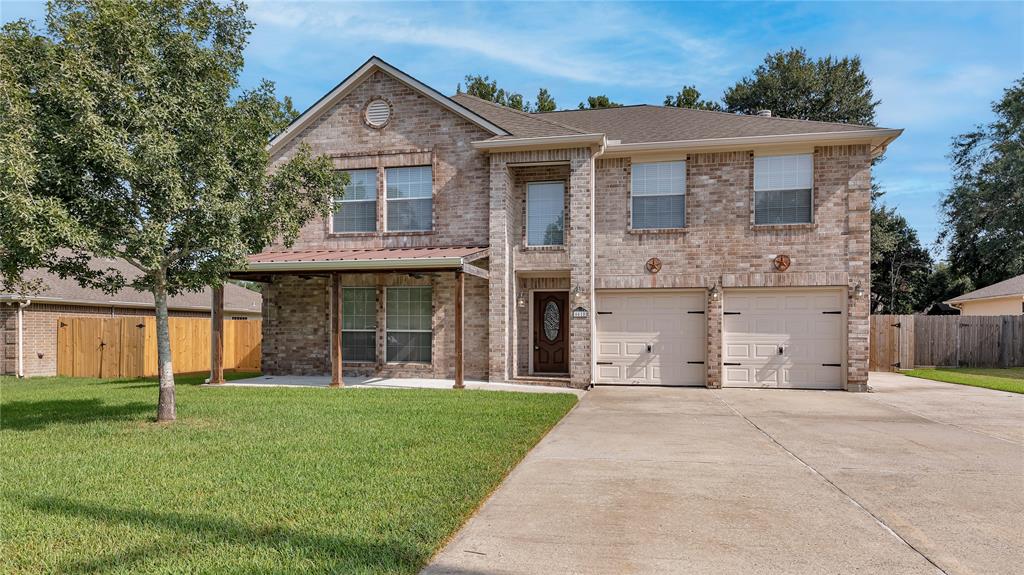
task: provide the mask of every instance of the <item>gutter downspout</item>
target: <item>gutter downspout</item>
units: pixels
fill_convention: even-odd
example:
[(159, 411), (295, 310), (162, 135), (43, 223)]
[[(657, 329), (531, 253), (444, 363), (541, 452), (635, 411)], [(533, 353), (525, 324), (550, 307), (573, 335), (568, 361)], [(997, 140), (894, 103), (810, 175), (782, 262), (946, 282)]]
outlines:
[(31, 304), (31, 299), (22, 302), (18, 302), (17, 317), (17, 378), (25, 378), (24, 369), (24, 346), (23, 341), (24, 337), (23, 330), (23, 309)]

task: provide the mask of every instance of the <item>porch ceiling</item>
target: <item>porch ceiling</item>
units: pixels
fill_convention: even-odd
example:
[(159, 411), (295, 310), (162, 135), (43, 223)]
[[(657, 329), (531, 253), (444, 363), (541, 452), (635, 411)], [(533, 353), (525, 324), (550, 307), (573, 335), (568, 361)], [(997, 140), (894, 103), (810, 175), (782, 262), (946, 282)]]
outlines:
[(361, 249), (268, 251), (248, 256), (247, 272), (295, 272), (318, 271), (377, 271), (400, 270), (458, 270), (465, 264), (487, 256), (487, 248), (480, 246), (449, 246), (439, 247), (365, 248)]

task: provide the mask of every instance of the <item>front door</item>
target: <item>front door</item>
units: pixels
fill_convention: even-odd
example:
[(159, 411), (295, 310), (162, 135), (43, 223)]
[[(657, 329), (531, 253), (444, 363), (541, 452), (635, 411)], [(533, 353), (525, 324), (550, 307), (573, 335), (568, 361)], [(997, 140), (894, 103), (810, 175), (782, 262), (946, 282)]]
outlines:
[(568, 296), (567, 292), (534, 292), (533, 326), (533, 372), (538, 373), (568, 373), (568, 312), (567, 308)]

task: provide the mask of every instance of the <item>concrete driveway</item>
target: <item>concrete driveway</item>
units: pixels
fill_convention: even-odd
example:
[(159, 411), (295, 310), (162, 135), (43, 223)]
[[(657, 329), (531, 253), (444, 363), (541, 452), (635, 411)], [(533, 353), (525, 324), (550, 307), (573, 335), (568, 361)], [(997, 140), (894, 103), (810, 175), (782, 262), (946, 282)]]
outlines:
[(727, 390), (599, 387), (593, 391), (530, 453), (426, 570), (424, 574), (601, 573), (900, 573), (1019, 573), (1024, 559), (1024, 396), (884, 374), (872, 374), (873, 393), (767, 390)]

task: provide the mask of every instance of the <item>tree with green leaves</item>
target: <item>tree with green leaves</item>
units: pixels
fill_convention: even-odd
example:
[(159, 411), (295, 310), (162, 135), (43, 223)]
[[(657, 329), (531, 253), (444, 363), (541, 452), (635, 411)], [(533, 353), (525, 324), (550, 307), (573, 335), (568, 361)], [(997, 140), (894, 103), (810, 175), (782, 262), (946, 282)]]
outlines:
[(1003, 92), (1003, 98), (992, 105), (996, 119), (954, 139), (950, 156), (953, 166), (953, 186), (940, 205), (945, 218), (939, 240), (947, 242), (950, 261), (954, 269), (970, 278), (975, 286), (984, 287), (1024, 273), (1024, 76)]
[(664, 102), (664, 106), (715, 111), (724, 111), (723, 107), (717, 101), (705, 100), (701, 99), (701, 93), (695, 86), (689, 85), (684, 87), (674, 96), (670, 95), (666, 95)]
[(932, 260), (927, 250), (921, 246), (917, 233), (895, 209), (883, 205), (872, 207), (871, 226), (871, 313), (905, 314), (920, 310), (926, 296), (926, 287), (931, 272)]
[[(0, 35), (2, 149), (0, 259), (4, 277), (17, 279), (26, 268), (42, 267), (91, 287), (113, 292), (126, 286), (153, 294), (156, 310), (159, 374), (158, 422), (176, 418), (173, 371), (168, 328), (167, 297), (222, 284), (228, 271), (245, 267), (247, 254), (260, 251), (278, 238), (290, 245), (307, 220), (330, 213), (331, 198), (341, 194), (346, 181), (325, 157), (316, 157), (304, 146), (269, 172), (268, 140), (292, 119), (288, 106), (277, 99), (269, 82), (236, 93), (246, 42), (253, 27), (241, 2), (205, 0), (60, 0), (49, 3), (45, 32), (37, 32), (28, 21), (6, 24)], [(127, 276), (100, 263), (104, 257), (121, 258), (139, 271)]]
[(586, 104), (580, 102), (577, 109), (597, 109), (622, 107), (622, 104), (612, 101), (605, 95), (601, 95), (597, 96), (588, 96)]
[[(467, 75), (465, 79), (466, 87), (465, 93), (484, 100), (522, 111), (529, 112), (529, 103), (525, 101), (521, 94), (509, 91), (499, 87), (496, 80), (491, 80), (487, 75)], [(462, 92), (461, 83), (457, 88), (457, 92)]]
[(933, 266), (928, 278), (923, 287), (922, 294), (916, 311), (923, 312), (930, 305), (943, 302), (976, 289), (974, 285), (969, 278), (955, 272), (948, 262), (939, 262)]
[(836, 58), (829, 56), (811, 59), (803, 48), (792, 48), (767, 55), (763, 63), (754, 70), (752, 76), (745, 77), (726, 91), (723, 97), (727, 111), (754, 115), (760, 110), (771, 110), (774, 115), (787, 118), (868, 125), (875, 125), (875, 109), (881, 101), (875, 99), (869, 78), (864, 71), (859, 56)]
[(538, 112), (551, 112), (557, 110), (557, 105), (554, 99), (550, 94), (546, 88), (540, 88), (538, 92), (535, 106), (533, 111)]

